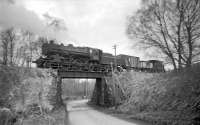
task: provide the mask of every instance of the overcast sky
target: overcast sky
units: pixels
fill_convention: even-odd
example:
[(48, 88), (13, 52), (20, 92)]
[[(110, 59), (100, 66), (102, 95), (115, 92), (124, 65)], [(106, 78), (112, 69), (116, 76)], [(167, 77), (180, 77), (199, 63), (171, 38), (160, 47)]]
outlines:
[[(15, 26), (27, 29), (38, 34), (42, 34), (50, 37), (54, 37), (61, 41), (65, 44), (72, 43), (78, 46), (86, 46), (98, 48), (104, 51), (112, 53), (115, 51), (111, 48), (115, 44), (117, 44), (117, 54), (121, 53), (136, 56), (143, 56), (143, 53), (131, 47), (134, 40), (129, 40), (125, 34), (126, 26), (127, 16), (132, 14), (140, 8), (140, 0), (1, 0), (0, 5), (0, 28), (4, 28), (12, 26)], [(66, 26), (67, 30), (60, 31), (47, 28), (45, 25), (44, 13), (62, 20), (64, 25)]]

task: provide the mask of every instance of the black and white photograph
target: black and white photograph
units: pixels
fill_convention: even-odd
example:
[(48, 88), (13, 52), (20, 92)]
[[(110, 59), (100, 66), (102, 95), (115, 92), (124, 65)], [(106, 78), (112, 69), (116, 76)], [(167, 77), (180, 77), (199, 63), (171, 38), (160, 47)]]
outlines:
[(0, 0), (0, 125), (200, 125), (200, 0)]

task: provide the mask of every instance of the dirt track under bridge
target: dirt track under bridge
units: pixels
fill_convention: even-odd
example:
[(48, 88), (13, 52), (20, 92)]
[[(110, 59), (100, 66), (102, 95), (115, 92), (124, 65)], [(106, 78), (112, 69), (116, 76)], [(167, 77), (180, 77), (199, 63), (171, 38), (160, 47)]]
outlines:
[(118, 118), (104, 113), (97, 110), (87, 105), (87, 101), (89, 100), (77, 100), (75, 101), (71, 101), (67, 102), (67, 105), (68, 115), (66, 115), (66, 125), (151, 125), (136, 120), (131, 122), (124, 120)]

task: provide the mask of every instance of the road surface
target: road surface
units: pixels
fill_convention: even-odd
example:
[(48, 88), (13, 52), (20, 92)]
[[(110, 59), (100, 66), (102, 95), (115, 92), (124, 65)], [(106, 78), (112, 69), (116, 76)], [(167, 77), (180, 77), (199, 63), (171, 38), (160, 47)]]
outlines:
[(108, 114), (105, 114), (92, 108), (87, 105), (87, 100), (80, 100), (76, 101), (71, 101), (67, 103), (67, 105), (68, 115), (66, 116), (68, 120), (66, 122), (67, 125), (150, 125), (148, 124), (140, 123), (137, 121), (134, 122), (136, 123), (126, 121), (115, 117)]

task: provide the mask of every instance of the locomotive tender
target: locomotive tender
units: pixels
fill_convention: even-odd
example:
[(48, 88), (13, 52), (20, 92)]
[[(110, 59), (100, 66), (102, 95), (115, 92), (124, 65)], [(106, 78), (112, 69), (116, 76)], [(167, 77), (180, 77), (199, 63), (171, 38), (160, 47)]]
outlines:
[(63, 44), (59, 44), (53, 43), (55, 42), (51, 40), (49, 43), (44, 43), (42, 46), (42, 56), (38, 59), (35, 62), (39, 68), (52, 68), (56, 69), (61, 68), (62, 70), (71, 71), (77, 71), (98, 72), (110, 72), (113, 70), (111, 69), (119, 68), (129, 70), (133, 69), (136, 70), (144, 71), (159, 72), (163, 72), (164, 68), (162, 62), (157, 60), (144, 61), (140, 61), (140, 58), (138, 57), (126, 55), (121, 54), (116, 56), (116, 57), (109, 53), (103, 53), (102, 50), (94, 48), (86, 47), (75, 47), (71, 44), (67, 45), (69, 46), (64, 46)]

